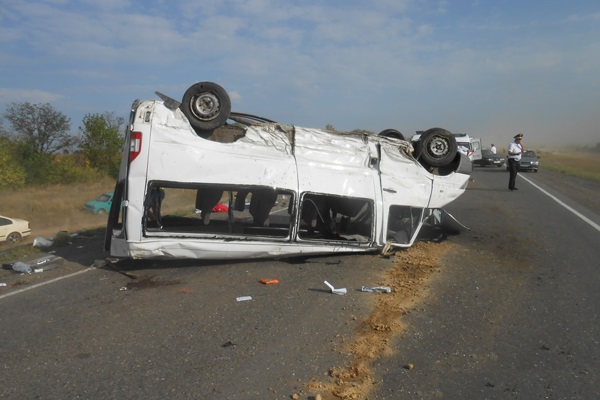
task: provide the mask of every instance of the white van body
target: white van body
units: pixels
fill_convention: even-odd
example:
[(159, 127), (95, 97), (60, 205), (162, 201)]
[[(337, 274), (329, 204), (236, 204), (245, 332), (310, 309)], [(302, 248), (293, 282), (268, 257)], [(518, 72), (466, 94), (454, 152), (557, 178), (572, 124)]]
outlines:
[[(163, 101), (152, 100), (133, 103), (120, 170), (108, 223), (105, 247), (115, 257), (146, 258), (194, 258), (211, 259), (283, 257), (338, 252), (381, 251), (386, 245), (401, 247), (412, 246), (423, 223), (441, 223), (452, 218), (438, 210), (463, 194), (468, 182), (472, 164), (461, 157), (455, 170), (443, 176), (430, 173), (411, 155), (412, 147), (408, 141), (369, 134), (339, 133), (269, 122), (226, 126), (233, 139), (205, 138), (197, 134), (180, 108), (167, 107)], [(155, 193), (161, 193), (157, 211), (152, 205), (157, 203)], [(215, 202), (226, 212), (215, 212)]]

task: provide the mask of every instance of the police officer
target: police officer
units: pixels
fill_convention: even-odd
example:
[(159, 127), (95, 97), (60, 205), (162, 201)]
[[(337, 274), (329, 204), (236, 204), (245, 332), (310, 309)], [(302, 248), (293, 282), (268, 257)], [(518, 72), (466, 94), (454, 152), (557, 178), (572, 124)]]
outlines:
[(525, 146), (522, 142), (523, 135), (524, 134), (520, 133), (514, 136), (514, 141), (508, 145), (508, 167), (510, 174), (508, 188), (510, 191), (518, 190), (515, 186), (516, 177), (519, 167), (522, 154), (525, 150)]

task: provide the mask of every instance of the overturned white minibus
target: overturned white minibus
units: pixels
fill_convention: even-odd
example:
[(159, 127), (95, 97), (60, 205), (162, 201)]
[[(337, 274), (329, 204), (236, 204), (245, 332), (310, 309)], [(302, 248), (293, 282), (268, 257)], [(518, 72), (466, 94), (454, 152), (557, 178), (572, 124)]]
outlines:
[(450, 217), (439, 209), (464, 193), (472, 167), (468, 158), (458, 152), (454, 136), (444, 129), (433, 128), (425, 132), (419, 141), (411, 144), (396, 130), (388, 129), (378, 135), (332, 132), (282, 124), (261, 117), (233, 112), (227, 92), (220, 86), (211, 82), (201, 82), (189, 87), (180, 102), (159, 93), (160, 100), (137, 101), (132, 105), (120, 171), (108, 220), (105, 247), (115, 257), (146, 258), (200, 258), (204, 259), (271, 258), (340, 252), (361, 252), (380, 251), (387, 246), (411, 247), (423, 223), (439, 223)]

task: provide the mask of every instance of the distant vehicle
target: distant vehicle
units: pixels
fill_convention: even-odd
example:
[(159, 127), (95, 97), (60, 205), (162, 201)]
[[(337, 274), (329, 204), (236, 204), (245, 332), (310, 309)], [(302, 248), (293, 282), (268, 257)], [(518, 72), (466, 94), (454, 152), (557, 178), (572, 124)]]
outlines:
[(526, 150), (522, 155), (519, 167), (519, 171), (529, 171), (538, 172), (539, 164), (539, 158), (534, 151)]
[[(539, 158), (534, 151), (526, 150), (522, 155), (519, 166), (518, 171), (529, 171), (538, 172), (539, 164)], [(508, 171), (508, 164), (507, 169)]]
[(30, 235), (31, 233), (30, 225), (28, 221), (21, 219), (11, 218), (0, 216), (0, 241), (5, 241), (9, 243), (15, 243), (19, 242), (22, 238)]
[(94, 214), (105, 214), (109, 212), (112, 204), (113, 192), (106, 192), (101, 195), (96, 199), (92, 201), (85, 203), (84, 210), (91, 212)]
[[(274, 258), (332, 253), (371, 252), (412, 245), (424, 224), (458, 227), (458, 222), (441, 209), (464, 193), (473, 167), (468, 157), (458, 152), (456, 139), (448, 130), (431, 128), (416, 142), (407, 142), (399, 131), (389, 128), (377, 134), (337, 132), (289, 125), (254, 115), (232, 112), (230, 99), (223, 87), (211, 82), (198, 82), (186, 90), (181, 102), (157, 92), (161, 100), (135, 101), (132, 105), (115, 193), (107, 224), (105, 247), (113, 257), (148, 258), (196, 258), (207, 259)], [(158, 187), (165, 192), (159, 224), (151, 211), (151, 194)], [(217, 213), (213, 211), (216, 204), (224, 204), (228, 211)]]
[(486, 167), (487, 166), (495, 166), (500, 167), (504, 166), (505, 162), (505, 158), (504, 157), (494, 153), (489, 150), (482, 150), (482, 158), (478, 160), (474, 160), (473, 163), (474, 166)]

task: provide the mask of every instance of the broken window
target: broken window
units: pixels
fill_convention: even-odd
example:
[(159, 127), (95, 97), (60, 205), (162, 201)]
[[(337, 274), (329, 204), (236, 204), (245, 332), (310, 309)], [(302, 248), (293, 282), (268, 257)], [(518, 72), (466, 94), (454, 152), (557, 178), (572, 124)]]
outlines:
[(284, 239), (291, 237), (293, 192), (260, 186), (222, 185), (187, 185), (179, 183), (154, 182), (149, 187), (144, 206), (144, 231), (146, 236), (154, 236), (207, 237), (235, 236), (246, 237), (265, 236)]
[(416, 233), (422, 218), (423, 209), (407, 206), (391, 205), (389, 211), (388, 223), (387, 230), (386, 241), (402, 244), (409, 244), (413, 235)]
[(305, 240), (326, 240), (353, 241), (359, 243), (368, 243), (372, 240), (373, 210), (373, 201), (368, 199), (352, 198), (330, 195), (308, 193), (303, 196), (301, 205), (298, 238)]

